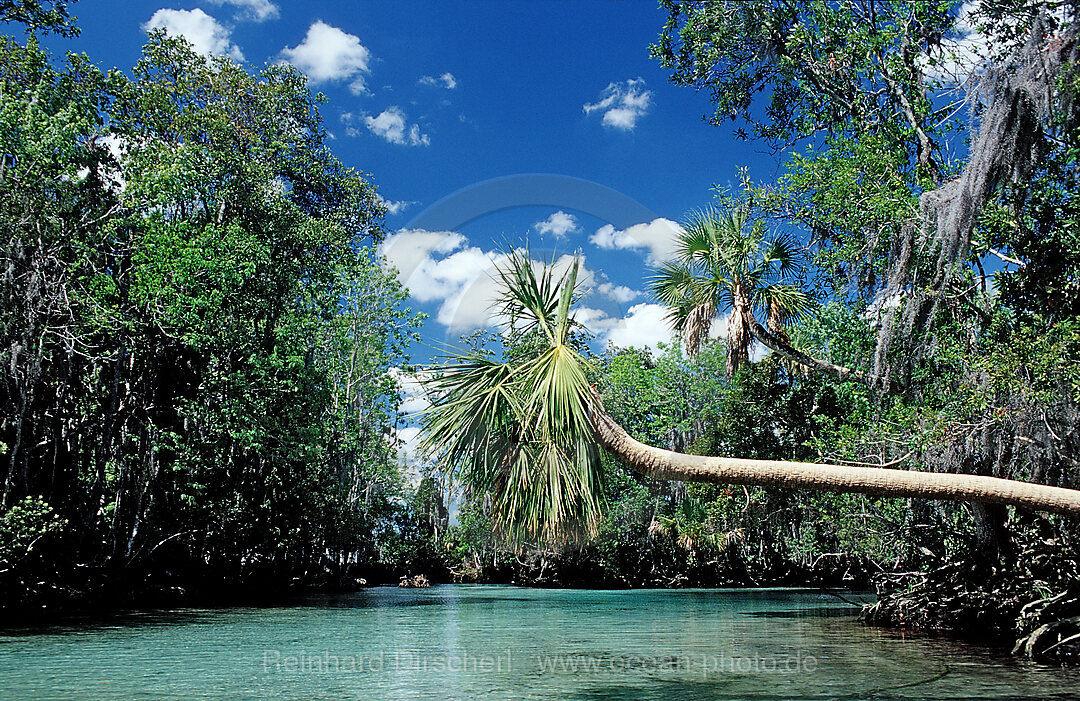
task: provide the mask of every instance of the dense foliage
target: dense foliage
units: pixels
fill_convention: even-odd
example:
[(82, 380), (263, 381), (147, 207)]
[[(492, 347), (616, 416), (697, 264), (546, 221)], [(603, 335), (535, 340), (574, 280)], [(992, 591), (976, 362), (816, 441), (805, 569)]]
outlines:
[(329, 153), (317, 107), (300, 73), (277, 65), (252, 75), (227, 58), (202, 58), (183, 42), (155, 34), (130, 76), (98, 72), (85, 57), (72, 56), (58, 69), (33, 40), (0, 39), (0, 365), (4, 368), (0, 390), (0, 580), (7, 605), (40, 598), (94, 596), (101, 592), (208, 590), (222, 583), (263, 587), (340, 574), (352, 563), (378, 560), (381, 532), (393, 529), (403, 485), (388, 432), (396, 421), (397, 386), (387, 369), (398, 364), (420, 318), (401, 306), (406, 293), (372, 253), (381, 236), (381, 207), (372, 185)]

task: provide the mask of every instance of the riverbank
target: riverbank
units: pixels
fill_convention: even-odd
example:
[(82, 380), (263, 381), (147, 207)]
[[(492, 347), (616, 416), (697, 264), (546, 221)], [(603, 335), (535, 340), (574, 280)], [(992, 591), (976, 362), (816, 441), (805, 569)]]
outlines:
[(398, 565), (364, 564), (335, 568), (321, 567), (274, 572), (269, 568), (254, 568), (245, 576), (208, 568), (160, 568), (144, 571), (83, 566), (71, 569), (60, 576), (53, 572), (50, 580), (39, 578), (34, 587), (17, 587), (13, 581), (0, 594), (0, 612), (8, 622), (47, 623), (65, 615), (108, 610), (248, 606), (271, 606), (289, 602), (305, 595), (347, 593), (384, 585), (397, 585), (403, 577), (424, 576), (434, 584), (506, 585), (550, 589), (672, 589), (738, 587), (804, 587), (869, 590), (871, 581), (863, 569), (853, 577), (854, 565), (843, 566), (835, 559), (823, 560), (815, 568), (782, 567), (763, 575), (721, 566), (718, 562), (644, 567), (632, 573), (612, 569), (610, 563), (588, 551), (557, 553), (534, 551), (519, 553), (502, 551), (480, 567), (451, 567), (440, 561), (420, 561)]
[(861, 617), (866, 624), (925, 633), (946, 633), (955, 637), (988, 641), (1010, 649), (1015, 654), (1047, 662), (1070, 664), (1080, 663), (1080, 557), (1056, 542), (1043, 541), (998, 562), (983, 560), (959, 560), (926, 572), (883, 573), (874, 577), (879, 602), (865, 608)]
[(27, 625), (47, 624), (72, 615), (138, 609), (265, 607), (287, 605), (306, 595), (356, 592), (372, 586), (398, 584), (402, 578), (422, 575), (435, 584), (484, 584), (556, 589), (642, 590), (647, 589), (809, 587), (824, 591), (851, 590), (876, 591), (876, 602), (863, 599), (862, 623), (872, 627), (986, 643), (1021, 656), (1055, 663), (1076, 664), (1080, 657), (1080, 560), (1074, 551), (1056, 540), (1029, 542), (1025, 548), (993, 560), (968, 557), (921, 571), (875, 572), (873, 562), (847, 555), (822, 556), (805, 563), (782, 559), (754, 569), (736, 561), (674, 556), (662, 548), (640, 549), (631, 559), (629, 549), (604, 550), (593, 545), (561, 552), (538, 550), (492, 552), (482, 559), (477, 554), (451, 565), (452, 557), (407, 558), (398, 562), (284, 568), (247, 566), (242, 572), (184, 565), (178, 561), (143, 570), (80, 566), (64, 570), (23, 572), (19, 581), (7, 579), (0, 606), (5, 621)]

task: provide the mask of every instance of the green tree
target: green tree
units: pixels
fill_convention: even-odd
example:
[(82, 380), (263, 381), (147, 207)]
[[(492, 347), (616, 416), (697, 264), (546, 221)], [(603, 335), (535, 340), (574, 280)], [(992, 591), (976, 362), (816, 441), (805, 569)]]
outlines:
[(512, 364), (472, 354), (444, 367), (428, 382), (434, 398), (425, 420), (426, 447), (475, 490), (491, 494), (497, 523), (515, 541), (535, 538), (545, 542), (566, 542), (580, 525), (591, 535), (599, 516), (602, 497), (600, 464), (594, 441), (631, 469), (653, 479), (804, 488), (835, 492), (999, 503), (1080, 515), (1080, 491), (984, 476), (948, 474), (787, 461), (689, 455), (653, 447), (634, 439), (607, 413), (587, 378), (584, 358), (566, 345), (575, 287), (576, 263), (563, 278), (556, 278), (550, 267), (537, 275), (526, 254), (512, 254), (510, 266), (502, 272), (503, 300), (507, 318), (542, 328), (548, 342)]
[(185, 42), (156, 33), (130, 77), (100, 73), (82, 56), (55, 70), (31, 39), (27, 47), (3, 38), (0, 68), (0, 185), (4, 267), (0, 291), (3, 374), (0, 395), (0, 442), (4, 443), (3, 510), (39, 494), (69, 526), (48, 544), (56, 578), (76, 578), (67, 585), (89, 591), (119, 574), (170, 586), (216, 578), (238, 583), (310, 578), (378, 557), (373, 540), (390, 523), (401, 486), (392, 447), (385, 438), (397, 420), (397, 387), (389, 368), (406, 365), (404, 349), (422, 318), (403, 307), (405, 292), (370, 249), (381, 239), (382, 206), (363, 174), (345, 167), (327, 148), (318, 106), (299, 71), (275, 65), (253, 74), (231, 60), (198, 56)]
[[(799, 254), (791, 236), (776, 236), (767, 240), (762, 222), (750, 222), (750, 208), (742, 205), (723, 209), (711, 209), (698, 213), (685, 223), (676, 245), (674, 261), (662, 265), (652, 281), (653, 292), (668, 309), (668, 319), (676, 331), (682, 335), (688, 353), (693, 354), (700, 348), (718, 314), (727, 313), (727, 372), (730, 376), (749, 360), (749, 349), (754, 337), (769, 338), (769, 346), (786, 338), (783, 326), (809, 309), (812, 303), (808, 295), (785, 281), (791, 279)], [(766, 315), (769, 334), (762, 333), (754, 313)]]
[(491, 494), (495, 526), (513, 542), (564, 543), (582, 534), (595, 535), (601, 512), (602, 489), (600, 461), (589, 414), (591, 392), (585, 359), (572, 346), (571, 332), (574, 322), (569, 312), (575, 294), (578, 260), (559, 278), (549, 266), (538, 274), (527, 252), (513, 252), (499, 273), (504, 293), (500, 299), (507, 324), (507, 333), (539, 331), (535, 344), (511, 346), (515, 352), (502, 362), (480, 352), (469, 353), (438, 369), (426, 382), (434, 402), (423, 418), (426, 449), (438, 457), (452, 477), (460, 477), (477, 494)]
[[(15, 22), (25, 24), (28, 32), (53, 32), (68, 37), (77, 35), (79, 31), (74, 18), (68, 13), (68, 0), (0, 0), (0, 21), (7, 23)], [(78, 0), (70, 0), (72, 4)]]

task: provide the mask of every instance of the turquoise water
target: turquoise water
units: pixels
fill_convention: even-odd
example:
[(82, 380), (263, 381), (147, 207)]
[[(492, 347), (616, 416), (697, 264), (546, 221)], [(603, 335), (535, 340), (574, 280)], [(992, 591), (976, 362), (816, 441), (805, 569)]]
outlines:
[(376, 588), (349, 595), (312, 597), (295, 606), (134, 614), (107, 622), (84, 621), (42, 629), (0, 631), (0, 699), (679, 699), (808, 698), (1076, 698), (1080, 691), (1080, 671), (1040, 666), (991, 650), (949, 641), (919, 639), (862, 627), (855, 620), (857, 609), (828, 594), (799, 590), (696, 590), (626, 591), (547, 590), (492, 586), (440, 586), (425, 590)]

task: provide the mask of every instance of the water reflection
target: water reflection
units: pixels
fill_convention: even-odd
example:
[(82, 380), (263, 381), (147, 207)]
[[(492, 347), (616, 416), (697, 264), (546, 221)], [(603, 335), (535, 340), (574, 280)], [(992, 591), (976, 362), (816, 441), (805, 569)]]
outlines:
[(311, 699), (324, 698), (734, 699), (749, 698), (1073, 698), (1080, 685), (1080, 672), (1038, 666), (986, 648), (943, 640), (913, 639), (861, 627), (855, 620), (857, 610), (825, 592), (806, 590), (607, 591), (530, 589), (488, 586), (444, 586), (423, 590), (378, 587), (353, 594), (312, 596), (293, 606), (138, 614), (0, 634), (0, 697), (21, 699), (186, 698), (190, 697)]

